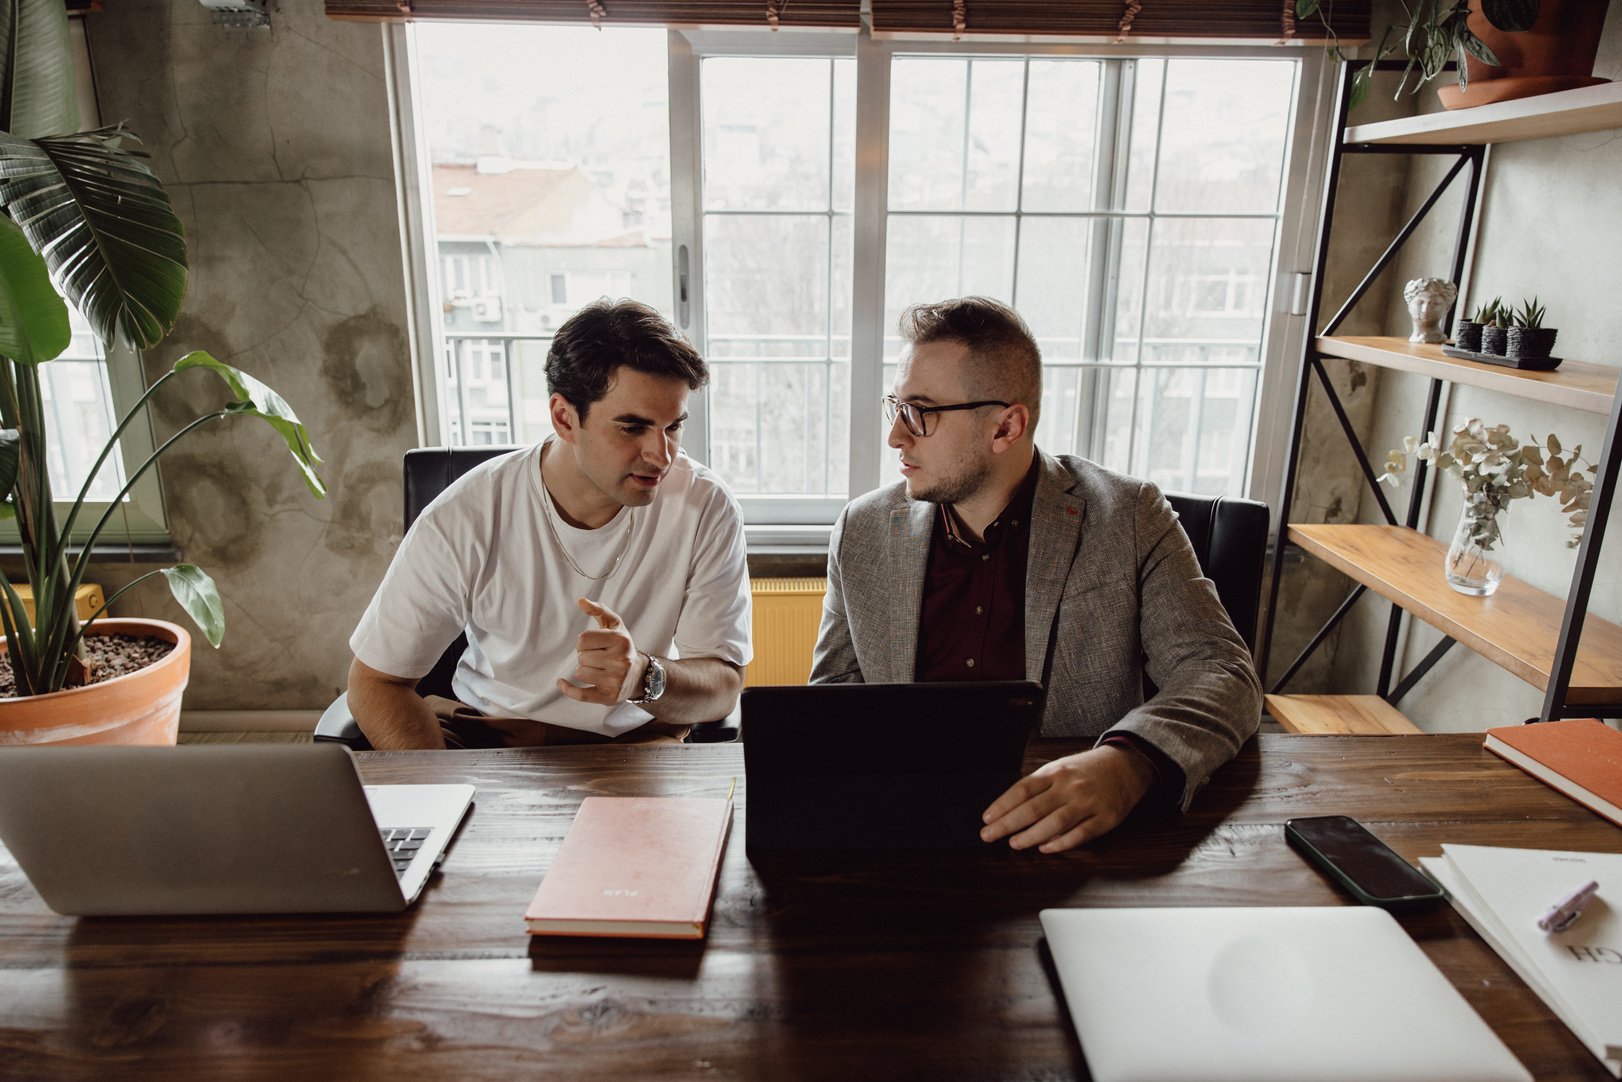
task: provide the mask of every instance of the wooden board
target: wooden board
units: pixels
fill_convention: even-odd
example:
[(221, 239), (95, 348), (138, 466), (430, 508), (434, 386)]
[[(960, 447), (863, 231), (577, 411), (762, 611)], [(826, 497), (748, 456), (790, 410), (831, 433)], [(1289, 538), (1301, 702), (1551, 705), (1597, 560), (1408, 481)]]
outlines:
[(1267, 711), (1287, 732), (1312, 734), (1373, 735), (1397, 735), (1418, 734), (1424, 732), (1396, 708), (1377, 695), (1266, 695), (1265, 699)]
[[(1546, 689), (1565, 607), (1563, 600), (1506, 575), (1494, 595), (1483, 599), (1460, 594), (1448, 586), (1443, 572), (1446, 544), (1405, 527), (1378, 525), (1290, 525), (1289, 540), (1535, 687)], [(1587, 617), (1567, 699), (1574, 704), (1614, 703), (1622, 699), (1622, 629), (1590, 613)]]
[(1322, 356), (1342, 358), (1472, 386), (1522, 398), (1607, 415), (1611, 412), (1621, 370), (1617, 366), (1565, 360), (1558, 369), (1544, 372), (1510, 368), (1444, 356), (1439, 345), (1411, 343), (1399, 337), (1318, 337), (1314, 347)]
[(1449, 111), (1349, 127), (1344, 131), (1343, 142), (1348, 145), (1374, 143), (1422, 145), (1437, 145), (1501, 143), (1612, 129), (1622, 127), (1622, 83), (1613, 82), (1577, 89)]

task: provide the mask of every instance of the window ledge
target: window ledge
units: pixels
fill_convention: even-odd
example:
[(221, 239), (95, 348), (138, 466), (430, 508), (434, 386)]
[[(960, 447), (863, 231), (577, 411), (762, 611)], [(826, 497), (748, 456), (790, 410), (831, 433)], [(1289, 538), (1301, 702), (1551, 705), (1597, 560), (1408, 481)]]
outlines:
[[(104, 543), (97, 547), (92, 564), (173, 564), (183, 559), (180, 550), (171, 542), (146, 542), (142, 543), (110, 544)], [(0, 561), (19, 560), (23, 555), (22, 545), (15, 543), (0, 543)], [(68, 558), (77, 558), (82, 551), (82, 546), (69, 546)]]

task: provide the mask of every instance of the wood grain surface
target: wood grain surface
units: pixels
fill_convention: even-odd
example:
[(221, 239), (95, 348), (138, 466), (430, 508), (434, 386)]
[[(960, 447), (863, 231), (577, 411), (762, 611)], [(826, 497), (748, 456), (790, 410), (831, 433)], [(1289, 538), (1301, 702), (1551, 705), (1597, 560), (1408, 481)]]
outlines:
[(1347, 359), (1471, 386), (1526, 399), (1602, 414), (1609, 414), (1620, 381), (1617, 362), (1603, 364), (1566, 359), (1552, 371), (1526, 370), (1445, 356), (1440, 345), (1413, 343), (1404, 338), (1373, 336), (1328, 336), (1315, 339), (1315, 348), (1321, 356)]
[[(996, 848), (951, 854), (893, 849), (750, 864), (742, 846), (747, 804), (740, 746), (582, 747), (491, 752), (372, 753), (359, 757), (367, 782), (470, 781), (478, 787), (476, 806), (438, 877), (413, 909), (397, 916), (170, 919), (67, 919), (48, 912), (4, 849), (0, 849), (0, 1078), (816, 1078), (1049, 1079), (1087, 1076), (1036, 918), (1044, 906), (1343, 905), (1351, 900), (1285, 846), (1281, 824), (1292, 815), (1352, 814), (1407, 858), (1438, 853), (1441, 841), (1622, 851), (1622, 831), (1481, 749), (1478, 735), (1353, 737), (1262, 734), (1220, 771), (1186, 817), (1134, 819), (1095, 845), (1051, 857)], [(585, 795), (722, 795), (736, 776), (740, 802), (706, 942), (531, 939), (521, 914)], [(1430, 957), (1539, 1079), (1604, 1079), (1607, 1073), (1449, 907), (1400, 919)], [(1076, 744), (1033, 744), (1030, 765), (1076, 750)]]
[[(1448, 545), (1437, 539), (1401, 526), (1354, 524), (1293, 524), (1287, 532), (1292, 542), (1541, 691), (1548, 686), (1566, 601), (1507, 574), (1494, 594), (1486, 598), (1463, 595), (1447, 585), (1444, 570)], [(1575, 704), (1611, 704), (1622, 700), (1622, 628), (1591, 613), (1587, 614), (1566, 700)]]

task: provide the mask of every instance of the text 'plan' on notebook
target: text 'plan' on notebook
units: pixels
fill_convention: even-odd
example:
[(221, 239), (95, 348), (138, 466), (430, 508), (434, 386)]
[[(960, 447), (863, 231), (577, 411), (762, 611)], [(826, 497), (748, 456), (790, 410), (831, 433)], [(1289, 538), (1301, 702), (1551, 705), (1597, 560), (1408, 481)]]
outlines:
[(1531, 1076), (1388, 912), (1374, 907), (1046, 909), (1039, 916), (1092, 1079), (1102, 1082), (1531, 1082)]
[(1026, 743), (1039, 723), (1043, 702), (1041, 685), (1020, 681), (889, 684), (838, 684), (747, 688), (742, 695), (742, 735), (745, 757), (745, 840), (748, 853), (790, 850), (933, 848), (981, 845), (982, 812), (1020, 777)]
[(0, 751), (0, 837), (51, 910), (68, 915), (244, 914), (399, 911), (415, 901), (471, 804), (472, 785), (362, 785), (347, 748), (333, 743), (293, 745), (220, 745), (168, 748), (86, 747), (19, 748)]

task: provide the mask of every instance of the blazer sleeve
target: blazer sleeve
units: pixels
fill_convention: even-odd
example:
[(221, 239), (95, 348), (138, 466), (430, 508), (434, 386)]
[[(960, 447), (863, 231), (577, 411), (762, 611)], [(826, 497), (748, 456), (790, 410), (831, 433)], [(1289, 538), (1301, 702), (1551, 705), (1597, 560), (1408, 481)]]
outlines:
[(865, 682), (857, 657), (845, 602), (845, 595), (842, 571), (841, 548), (848, 515), (848, 508), (840, 514), (831, 533), (828, 552), (827, 585), (818, 637), (814, 651), (810, 683), (848, 683)]
[(1151, 699), (1128, 713), (1110, 731), (1136, 733), (1180, 765), (1186, 779), (1179, 803), (1184, 810), (1217, 767), (1231, 759), (1259, 725), (1263, 692), (1248, 651), (1217, 596), (1214, 585), (1203, 576), (1191, 546), (1170, 505), (1155, 486), (1145, 483), (1139, 491), (1135, 515), (1140, 586), (1140, 633), (1146, 673), (1159, 690)]

